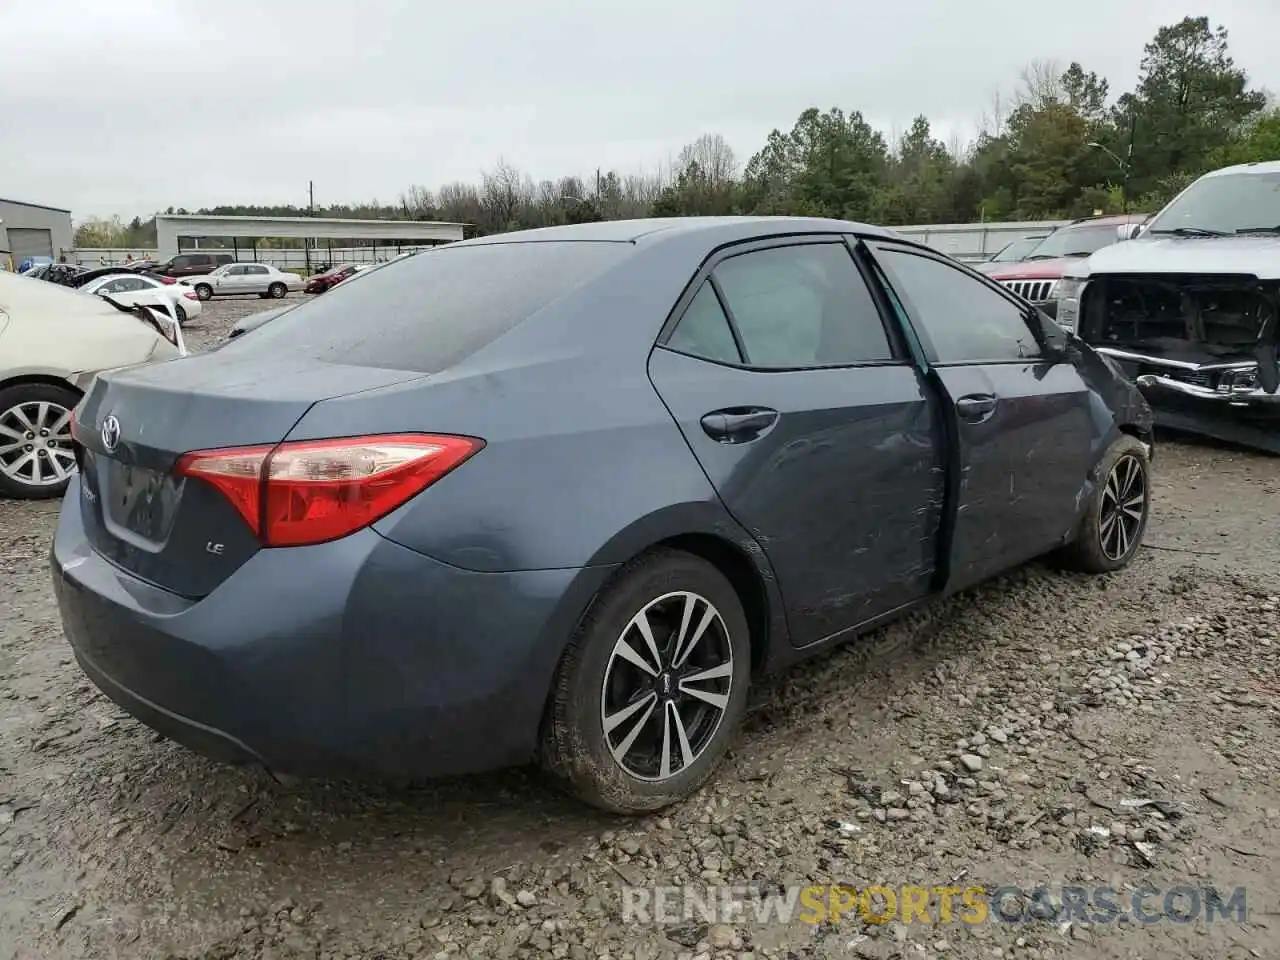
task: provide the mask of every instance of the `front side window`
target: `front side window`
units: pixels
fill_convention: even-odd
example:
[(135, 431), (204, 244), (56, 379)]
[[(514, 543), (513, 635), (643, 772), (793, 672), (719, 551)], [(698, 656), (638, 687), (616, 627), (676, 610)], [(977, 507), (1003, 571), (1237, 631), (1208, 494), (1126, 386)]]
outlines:
[(192, 258), (188, 256), (177, 256), (169, 263), (173, 267), (185, 267), (190, 266), (192, 262)]
[(1021, 306), (958, 267), (906, 249), (879, 245), (877, 254), (886, 271), (888, 281), (898, 296), (910, 309), (912, 319), (932, 345), (938, 363), (995, 362), (1039, 357), (1042, 352), (1027, 320), (1029, 307)]
[(733, 256), (712, 271), (740, 337), (747, 365), (766, 368), (800, 368), (887, 361), (893, 358), (886, 332), (870, 293), (843, 243), (821, 243), (771, 248)]

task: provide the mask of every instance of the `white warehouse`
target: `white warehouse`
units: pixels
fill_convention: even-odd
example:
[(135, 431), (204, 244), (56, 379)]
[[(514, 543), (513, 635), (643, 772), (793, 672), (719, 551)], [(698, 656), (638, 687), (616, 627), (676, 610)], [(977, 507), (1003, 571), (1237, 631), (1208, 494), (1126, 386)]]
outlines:
[(60, 255), (73, 253), (74, 237), (70, 210), (0, 198), (0, 265), (15, 271), (27, 257), (42, 256), (57, 260)]

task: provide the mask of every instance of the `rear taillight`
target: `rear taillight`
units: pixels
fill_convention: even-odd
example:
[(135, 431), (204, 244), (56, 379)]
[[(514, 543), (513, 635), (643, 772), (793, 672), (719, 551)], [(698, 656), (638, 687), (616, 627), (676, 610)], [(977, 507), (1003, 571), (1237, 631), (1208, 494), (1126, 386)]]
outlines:
[(177, 279), (170, 277), (161, 275), (156, 277), (159, 281), (167, 285), (171, 285), (177, 283)]
[(412, 434), (397, 434), (284, 443), (277, 445), (204, 450), (185, 454), (174, 467), (177, 474), (206, 481), (224, 494), (266, 546), (291, 546), (320, 543), (344, 537), (378, 520), (445, 475), (483, 447), (484, 441), (470, 437)]
[(190, 300), (199, 300), (198, 294), (192, 291), (187, 291), (182, 294), (183, 298)]

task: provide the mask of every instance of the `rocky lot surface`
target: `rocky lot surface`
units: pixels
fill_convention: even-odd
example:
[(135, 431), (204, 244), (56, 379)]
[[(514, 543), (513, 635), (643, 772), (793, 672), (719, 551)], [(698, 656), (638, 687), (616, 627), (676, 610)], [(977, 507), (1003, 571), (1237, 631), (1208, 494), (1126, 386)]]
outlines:
[[(1034, 565), (940, 604), (761, 686), (745, 731), (718, 777), (694, 799), (657, 817), (618, 821), (581, 808), (526, 771), (408, 788), (327, 782), (281, 786), (256, 770), (219, 767), (157, 737), (117, 709), (79, 673), (61, 636), (45, 565), (57, 503), (0, 503), (0, 957), (243, 960), (555, 957), (573, 960), (756, 957), (1058, 958), (1197, 957), (1220, 959), (1280, 956), (1280, 530), (1280, 460), (1173, 440), (1159, 449), (1155, 514), (1140, 559), (1122, 574), (1092, 579)], [(649, 925), (623, 922), (623, 885), (731, 884), (766, 894), (791, 884), (948, 885), (1112, 887), (1123, 910), (1140, 886), (1246, 888), (1246, 921), (1087, 923), (1052, 893), (1027, 923), (871, 924), (854, 912), (835, 923), (708, 923), (695, 914)], [(208, 345), (246, 313), (276, 304), (255, 300), (214, 303), (187, 333), (194, 346)]]

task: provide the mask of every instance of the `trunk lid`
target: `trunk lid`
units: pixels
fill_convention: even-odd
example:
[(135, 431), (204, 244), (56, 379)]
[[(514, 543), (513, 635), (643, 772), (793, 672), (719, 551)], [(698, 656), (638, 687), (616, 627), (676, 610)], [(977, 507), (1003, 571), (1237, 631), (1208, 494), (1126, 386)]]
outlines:
[(260, 549), (260, 543), (225, 496), (205, 482), (176, 476), (172, 471), (180, 455), (195, 450), (237, 446), (275, 446), (314, 403), (418, 378), (417, 373), (276, 356), (233, 355), (217, 351), (169, 363), (136, 368), (99, 377), (77, 409), (76, 434), (80, 444), (82, 510), (89, 540), (105, 558), (146, 581), (190, 598), (204, 597)]

